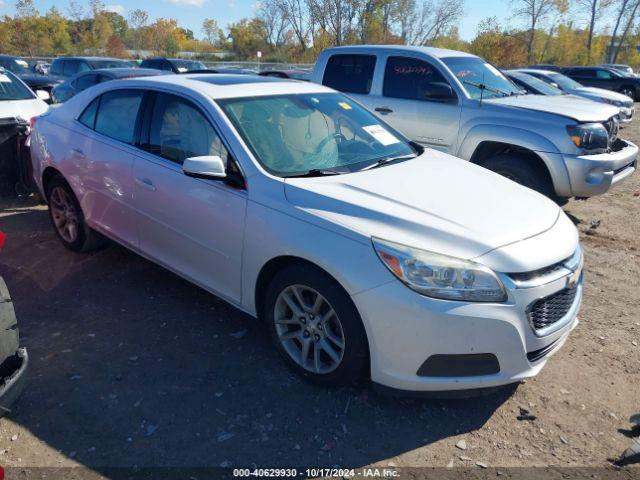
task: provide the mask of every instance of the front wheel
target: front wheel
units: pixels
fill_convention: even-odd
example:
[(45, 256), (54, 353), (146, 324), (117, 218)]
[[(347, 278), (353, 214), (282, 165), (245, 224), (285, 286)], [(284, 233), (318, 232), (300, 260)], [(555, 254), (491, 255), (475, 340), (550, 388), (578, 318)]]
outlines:
[(354, 383), (364, 376), (369, 360), (366, 334), (359, 315), (349, 296), (337, 282), (324, 272), (312, 266), (301, 264), (294, 264), (278, 272), (267, 289), (264, 316), (272, 339), (289, 368), (307, 380), (323, 386), (340, 386)]
[(511, 180), (524, 186), (534, 190), (550, 198), (555, 201), (559, 200), (555, 193), (552, 183), (546, 172), (542, 171), (540, 167), (527, 159), (512, 155), (506, 154), (502, 154), (488, 159), (481, 163), (482, 166)]

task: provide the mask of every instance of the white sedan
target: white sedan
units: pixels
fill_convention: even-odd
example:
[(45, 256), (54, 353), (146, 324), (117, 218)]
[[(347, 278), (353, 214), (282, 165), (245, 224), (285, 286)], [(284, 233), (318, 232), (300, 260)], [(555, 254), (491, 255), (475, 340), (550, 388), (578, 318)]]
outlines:
[(366, 376), (378, 385), (406, 391), (464, 390), (512, 383), (536, 375), (576, 325), (582, 290), (582, 255), (575, 227), (556, 204), (535, 192), (468, 162), (414, 144), (348, 97), (316, 84), (254, 76), (196, 74), (127, 80), (94, 86), (37, 120), (31, 140), (36, 180), (49, 205), (52, 223), (61, 242), (72, 251), (85, 251), (99, 245), (104, 235), (162, 265), (266, 323), (274, 344), (292, 370), (323, 386), (348, 384)]
[(49, 95), (43, 91), (34, 92), (14, 74), (0, 67), (0, 119), (10, 118), (21, 119), (27, 121), (47, 111), (48, 107), (44, 100), (48, 99)]

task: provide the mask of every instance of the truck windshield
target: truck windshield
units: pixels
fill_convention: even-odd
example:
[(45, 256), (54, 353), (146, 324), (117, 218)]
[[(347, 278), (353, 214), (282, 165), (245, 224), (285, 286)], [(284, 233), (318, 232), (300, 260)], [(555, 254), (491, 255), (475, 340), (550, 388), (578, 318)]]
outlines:
[(0, 101), (29, 100), (35, 98), (32, 92), (11, 73), (5, 70), (0, 69)]
[(446, 57), (441, 59), (459, 80), (470, 97), (474, 99), (489, 98), (501, 97), (520, 93), (520, 89), (504, 76), (497, 68), (478, 57)]
[(27, 62), (19, 58), (11, 58), (3, 62), (3, 66), (8, 70), (19, 75), (32, 73), (30, 72)]
[(291, 94), (218, 100), (219, 104), (262, 166), (272, 174), (284, 177), (322, 175), (348, 173), (407, 159), (416, 156), (416, 152), (401, 135), (382, 122), (372, 114), (348, 98), (338, 93), (318, 93), (314, 94)]

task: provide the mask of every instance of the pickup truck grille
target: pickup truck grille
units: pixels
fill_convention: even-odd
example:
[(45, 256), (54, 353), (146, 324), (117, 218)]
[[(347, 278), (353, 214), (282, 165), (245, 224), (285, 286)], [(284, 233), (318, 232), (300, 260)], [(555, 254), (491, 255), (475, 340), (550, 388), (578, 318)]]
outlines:
[(564, 289), (551, 295), (538, 300), (532, 304), (529, 313), (529, 318), (535, 330), (539, 330), (547, 327), (562, 319), (570, 310), (576, 298), (578, 286), (576, 285)]

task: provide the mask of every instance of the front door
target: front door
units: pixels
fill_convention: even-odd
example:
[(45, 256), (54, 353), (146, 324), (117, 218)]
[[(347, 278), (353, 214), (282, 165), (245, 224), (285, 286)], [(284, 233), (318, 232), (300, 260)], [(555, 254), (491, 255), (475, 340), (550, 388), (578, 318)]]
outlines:
[[(136, 209), (140, 248), (143, 253), (180, 274), (234, 302), (240, 302), (241, 261), (245, 215), (247, 201), (245, 192), (218, 181), (192, 178), (182, 172), (182, 164), (186, 157), (217, 155), (227, 162), (227, 170), (235, 168), (235, 164), (203, 110), (189, 100), (172, 94), (157, 93), (149, 106), (148, 130), (143, 127), (142, 151), (134, 163), (133, 179), (135, 183), (134, 204)], [(145, 140), (145, 129), (148, 133)]]

